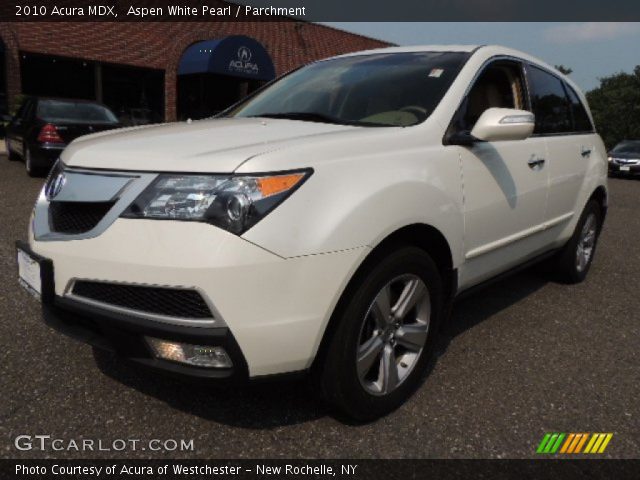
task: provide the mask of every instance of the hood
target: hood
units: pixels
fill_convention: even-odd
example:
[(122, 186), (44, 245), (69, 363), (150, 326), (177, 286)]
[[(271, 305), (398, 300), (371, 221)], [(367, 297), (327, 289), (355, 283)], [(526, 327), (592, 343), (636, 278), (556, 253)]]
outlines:
[(286, 148), (290, 141), (322, 136), (339, 136), (360, 128), (350, 126), (280, 119), (233, 118), (229, 119), (216, 119), (138, 127), (102, 132), (78, 138), (65, 149), (61, 157), (65, 164), (79, 167), (120, 170), (228, 173), (233, 171), (248, 159), (266, 152)]

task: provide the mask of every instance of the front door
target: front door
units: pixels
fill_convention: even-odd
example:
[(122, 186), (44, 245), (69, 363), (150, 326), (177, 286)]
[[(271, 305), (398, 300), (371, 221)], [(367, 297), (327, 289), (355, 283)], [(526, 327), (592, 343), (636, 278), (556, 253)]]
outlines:
[[(546, 164), (546, 146), (544, 138), (531, 137), (525, 140), (486, 142), (478, 142), (469, 147), (458, 146), (452, 147), (458, 149), (463, 186), (465, 231), (464, 238), (464, 251), (465, 261), (460, 269), (459, 282), (461, 288), (468, 287), (520, 263), (543, 249), (547, 241), (542, 234), (545, 219), (549, 179)], [(486, 67), (473, 85), (454, 120), (453, 127), (462, 130), (471, 130), (479, 117), (487, 108), (496, 107), (529, 110), (522, 66), (517, 62), (506, 60), (497, 60)]]

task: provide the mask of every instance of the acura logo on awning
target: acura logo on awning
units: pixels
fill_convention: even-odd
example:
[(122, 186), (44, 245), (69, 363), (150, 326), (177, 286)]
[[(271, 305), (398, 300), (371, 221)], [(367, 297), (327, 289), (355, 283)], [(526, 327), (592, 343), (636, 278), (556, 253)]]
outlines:
[(49, 201), (56, 197), (60, 192), (66, 182), (66, 177), (64, 172), (60, 172), (50, 180), (45, 189), (45, 196)]
[(232, 72), (239, 72), (244, 74), (255, 75), (259, 74), (259, 69), (257, 64), (251, 61), (252, 56), (252, 52), (247, 46), (242, 46), (238, 48), (236, 55), (238, 59), (230, 59), (228, 70)]
[(252, 55), (251, 51), (248, 47), (244, 46), (242, 46), (238, 49), (237, 53), (238, 59), (243, 62), (249, 62), (251, 59)]

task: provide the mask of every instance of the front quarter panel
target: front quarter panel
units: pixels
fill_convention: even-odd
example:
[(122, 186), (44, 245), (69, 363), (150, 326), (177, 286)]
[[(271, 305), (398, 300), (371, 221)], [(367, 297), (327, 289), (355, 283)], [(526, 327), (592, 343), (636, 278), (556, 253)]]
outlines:
[[(327, 150), (322, 154), (296, 150), (294, 159), (278, 158), (278, 164), (296, 164), (313, 167), (314, 173), (292, 196), (246, 233), (244, 238), (283, 257), (292, 257), (344, 250), (365, 246), (374, 247), (391, 233), (404, 226), (417, 223), (428, 224), (438, 229), (448, 241), (452, 251), (454, 265), (458, 264), (463, 234), (462, 199), (458, 156), (439, 147), (420, 146), (419, 143), (390, 150), (389, 145), (373, 145), (357, 144), (350, 156), (337, 158), (338, 153)], [(266, 171), (272, 163), (265, 157), (244, 164), (243, 170)], [(323, 155), (310, 165), (301, 164), (301, 159), (317, 157)]]

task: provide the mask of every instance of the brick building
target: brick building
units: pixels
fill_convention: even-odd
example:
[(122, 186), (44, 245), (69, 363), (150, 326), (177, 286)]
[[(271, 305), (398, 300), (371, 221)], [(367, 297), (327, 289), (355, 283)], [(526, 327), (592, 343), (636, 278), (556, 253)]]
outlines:
[[(96, 23), (0, 23), (0, 65), (4, 64), (4, 72), (0, 71), (0, 109), (12, 109), (19, 94), (28, 94), (96, 99), (110, 106), (125, 123), (134, 124), (152, 121), (167, 121), (210, 114), (235, 101), (270, 79), (308, 62), (341, 53), (387, 46), (384, 42), (317, 24), (293, 21), (274, 22), (218, 23), (214, 22)], [(215, 70), (206, 72), (223, 54), (232, 57), (221, 59), (224, 65), (240, 67), (230, 71)], [(196, 62), (208, 58), (202, 65), (203, 71), (185, 68), (190, 54)], [(194, 112), (194, 105), (206, 105), (208, 111)], [(251, 78), (255, 71), (259, 68), (261, 73), (255, 78)], [(269, 66), (257, 65), (258, 59)]]

